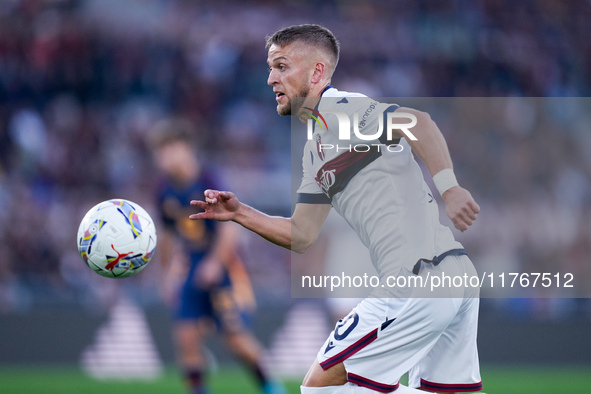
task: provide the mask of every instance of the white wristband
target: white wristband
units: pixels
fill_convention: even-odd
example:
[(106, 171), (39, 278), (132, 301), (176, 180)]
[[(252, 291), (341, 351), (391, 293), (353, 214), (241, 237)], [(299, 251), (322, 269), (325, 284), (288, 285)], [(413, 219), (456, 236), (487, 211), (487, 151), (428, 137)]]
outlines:
[(448, 190), (453, 187), (459, 185), (456, 178), (455, 174), (451, 168), (447, 168), (442, 170), (433, 176), (433, 180), (437, 189), (441, 195)]

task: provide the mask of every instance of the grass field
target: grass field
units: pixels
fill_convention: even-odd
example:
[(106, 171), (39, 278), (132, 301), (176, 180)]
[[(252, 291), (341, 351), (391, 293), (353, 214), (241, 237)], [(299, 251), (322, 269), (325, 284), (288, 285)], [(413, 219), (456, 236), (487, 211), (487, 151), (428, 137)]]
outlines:
[[(60, 368), (0, 368), (0, 394), (136, 394), (184, 394), (183, 386), (176, 371), (170, 369), (160, 378), (150, 382), (126, 381), (99, 381), (91, 379), (76, 369)], [(537, 394), (546, 393), (577, 394), (591, 392), (591, 367), (527, 367), (521, 366), (505, 367), (484, 367), (482, 371), (485, 393), (490, 394)], [(239, 370), (224, 370), (210, 376), (212, 394), (258, 394), (256, 387), (248, 375)], [(286, 385), (289, 393), (299, 393), (299, 381), (287, 381)]]

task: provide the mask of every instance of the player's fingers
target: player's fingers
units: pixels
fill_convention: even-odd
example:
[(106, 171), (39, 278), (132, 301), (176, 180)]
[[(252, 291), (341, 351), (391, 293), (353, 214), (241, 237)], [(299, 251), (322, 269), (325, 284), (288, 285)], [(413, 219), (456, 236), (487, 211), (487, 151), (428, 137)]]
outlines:
[(469, 217), (466, 215), (460, 215), (459, 218), (459, 222), (465, 224), (467, 229), (468, 226), (470, 226), (473, 224), (473, 220)]
[(220, 200), (227, 200), (233, 196), (233, 194), (229, 192), (223, 192), (209, 189), (204, 192), (206, 202), (213, 204), (217, 203)]
[(234, 196), (234, 194), (230, 192), (218, 192), (218, 198), (225, 200), (228, 200)]
[(219, 191), (210, 189), (208, 189), (204, 191), (204, 196), (207, 198), (213, 199), (217, 198), (220, 193)]
[(189, 219), (195, 220), (206, 219), (210, 219), (211, 217), (211, 215), (209, 213), (205, 212), (199, 212), (201, 213), (191, 214), (189, 217)]
[(469, 226), (473, 225), (473, 220), (467, 215), (463, 212), (460, 211), (455, 215), (452, 216), (452, 221), (457, 229), (463, 232), (463, 231), (467, 230)]
[(190, 205), (195, 206), (202, 209), (207, 209), (205, 208), (209, 205), (206, 202), (198, 200), (192, 200), (190, 203)]
[(480, 211), (480, 206), (474, 201), (469, 201), (468, 204), (474, 213), (479, 213)]
[[(463, 211), (466, 217), (467, 217), (473, 221), (477, 219), (477, 216), (475, 211), (469, 206), (465, 206), (463, 209)], [(470, 224), (472, 224), (471, 222)]]
[(458, 219), (452, 220), (453, 224), (454, 222), (454, 227), (462, 232), (466, 231), (468, 227), (468, 225), (462, 221)]

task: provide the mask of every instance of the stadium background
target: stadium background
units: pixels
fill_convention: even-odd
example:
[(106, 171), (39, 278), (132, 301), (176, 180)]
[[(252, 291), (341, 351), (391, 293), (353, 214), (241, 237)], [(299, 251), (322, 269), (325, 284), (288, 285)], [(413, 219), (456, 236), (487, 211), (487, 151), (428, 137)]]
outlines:
[[(145, 137), (153, 122), (170, 115), (183, 115), (200, 126), (199, 137), (207, 163), (244, 201), (272, 214), (290, 215), (291, 204), (289, 120), (277, 116), (271, 90), (266, 84), (264, 36), (288, 24), (310, 22), (326, 24), (342, 42), (342, 57), (333, 83), (342, 90), (359, 91), (375, 96), (460, 97), (497, 96), (553, 97), (585, 97), (591, 94), (591, 3), (583, 1), (330, 1), (322, 2), (125, 0), (1, 0), (0, 9), (0, 390), (25, 371), (60, 366), (74, 372), (102, 326), (113, 318), (112, 308), (126, 299), (127, 315), (139, 316), (131, 326), (149, 333), (159, 362), (171, 366), (174, 358), (170, 342), (168, 316), (157, 291), (159, 274), (158, 256), (144, 273), (121, 282), (98, 277), (83, 265), (75, 248), (75, 231), (84, 212), (97, 202), (114, 197), (128, 198), (154, 212), (154, 170)], [(579, 127), (508, 134), (489, 129), (466, 135), (447, 135), (461, 182), (472, 191), (493, 224), (487, 229), (477, 228), (463, 239), (478, 267), (479, 258), (514, 262), (519, 267), (543, 266), (558, 261), (587, 278), (591, 273), (591, 135), (586, 124)], [(590, 346), (591, 306), (588, 287), (566, 298), (544, 299), (528, 298), (483, 300), (480, 339), (483, 366), (510, 366), (527, 363), (591, 372)], [(332, 321), (323, 300), (295, 300), (290, 297), (290, 254), (244, 232), (243, 254), (255, 287), (259, 309), (254, 329), (270, 348), (299, 335), (305, 346), (314, 333), (323, 339)], [(313, 333), (286, 332), (301, 318), (317, 322)], [(232, 365), (215, 340), (210, 346), (223, 371)], [(543, 375), (568, 376), (542, 370), (531, 375), (530, 386)], [(299, 364), (284, 367), (299, 375)], [(40, 392), (63, 392), (46, 385)], [(511, 385), (516, 380), (499, 374)]]

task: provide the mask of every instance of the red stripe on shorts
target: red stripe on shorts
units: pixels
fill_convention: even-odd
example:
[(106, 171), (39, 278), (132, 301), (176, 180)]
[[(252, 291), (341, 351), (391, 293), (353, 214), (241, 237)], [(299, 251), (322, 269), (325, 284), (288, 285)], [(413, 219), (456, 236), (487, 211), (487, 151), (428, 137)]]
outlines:
[(325, 370), (335, 365), (344, 361), (368, 345), (374, 341), (377, 337), (377, 333), (378, 329), (377, 328), (372, 331), (342, 351), (335, 355), (320, 363), (321, 367)]
[(348, 381), (357, 385), (363, 387), (382, 393), (390, 393), (398, 389), (400, 383), (396, 383), (395, 385), (390, 385), (382, 383), (377, 382), (361, 376), (352, 373), (348, 373)]
[(436, 390), (442, 392), (468, 392), (479, 391), (483, 389), (482, 382), (475, 383), (461, 384), (448, 384), (436, 383), (421, 379), (421, 388), (425, 388), (431, 390)]

